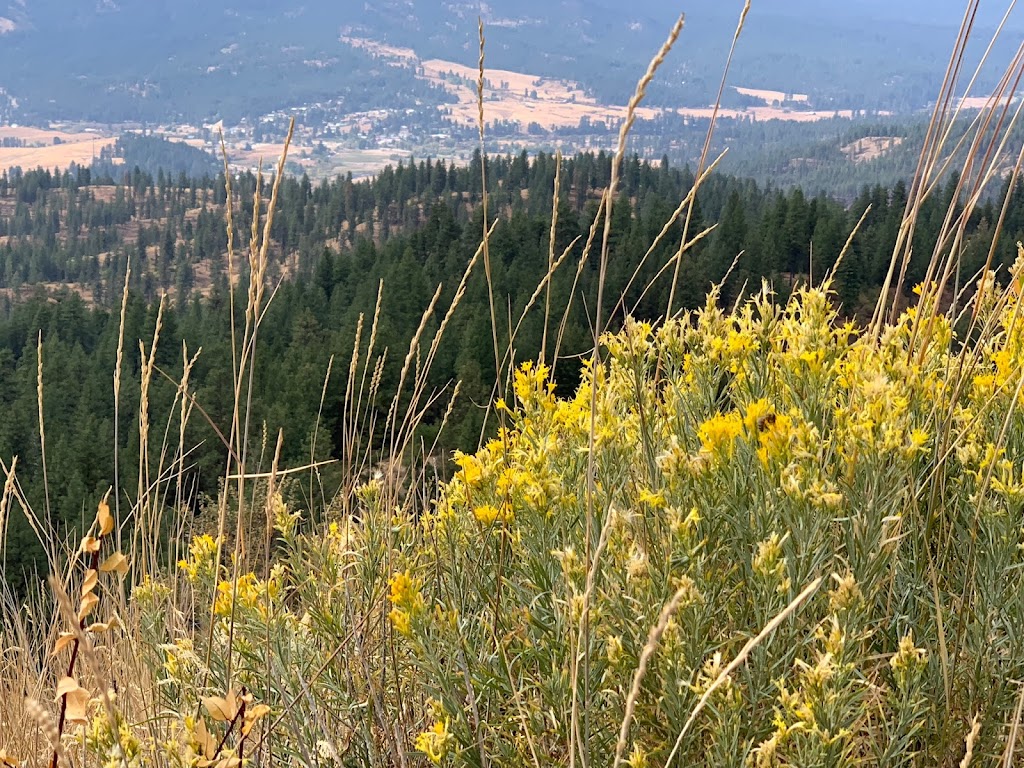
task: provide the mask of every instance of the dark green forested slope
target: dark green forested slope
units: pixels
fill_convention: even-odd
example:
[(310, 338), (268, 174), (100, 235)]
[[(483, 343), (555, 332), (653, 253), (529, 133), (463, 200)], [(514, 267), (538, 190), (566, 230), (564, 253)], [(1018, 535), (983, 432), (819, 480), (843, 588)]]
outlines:
[[(138, 339), (152, 339), (158, 294), (169, 291), (156, 357), (158, 366), (174, 378), (182, 372), (182, 343), (202, 352), (190, 379), (198, 401), (215, 425), (227, 430), (232, 403), (223, 180), (151, 177), (137, 170), (118, 180), (41, 171), (0, 179), (0, 459), (16, 457), (24, 493), (37, 511), (45, 510), (36, 408), (37, 337), (42, 337), (50, 523), (59, 531), (79, 526), (83, 502), (114, 484), (113, 370), (118, 334), (118, 304), (128, 261), (132, 263), (119, 434), (121, 477), (133, 477), (138, 460)], [(481, 238), (480, 157), (467, 169), (426, 161), (387, 169), (371, 182), (341, 178), (315, 186), (306, 179), (284, 179), (273, 231), (271, 283), (280, 284), (260, 331), (251, 426), (254, 446), (284, 430), (284, 465), (339, 456), (344, 388), (359, 316), (372, 316), (379, 284), (384, 282), (377, 348), (389, 350), (375, 409), (389, 404), (408, 344), (438, 284), (444, 288), (426, 331), (436, 329)], [(783, 295), (812, 268), (817, 280), (832, 266), (852, 227), (870, 203), (872, 210), (839, 271), (835, 288), (848, 314), (871, 304), (888, 264), (907, 194), (904, 187), (865, 189), (851, 207), (823, 197), (766, 189), (743, 179), (713, 176), (701, 189), (690, 236), (715, 221), (721, 224), (684, 259), (678, 294), (684, 307), (700, 305), (710, 284), (722, 280), (738, 252), (744, 251), (724, 288), (726, 302), (767, 277)], [(517, 319), (547, 268), (555, 160), (550, 155), (488, 159), (489, 213), (501, 219), (489, 244), (502, 348), (508, 343), (508, 321)], [(671, 278), (655, 276), (678, 246), (682, 225), (676, 224), (629, 288), (627, 284), (640, 259), (694, 181), (690, 171), (627, 160), (612, 223), (606, 312), (619, 324), (618, 296), (640, 316), (657, 317), (666, 307)], [(440, 449), (475, 446), (495, 375), (486, 282), (478, 267), (440, 347), (429, 384), (440, 390), (461, 379), (462, 389)], [(610, 172), (610, 158), (602, 153), (564, 160), (555, 248), (560, 251), (588, 232)], [(597, 259), (586, 262), (572, 291), (583, 247), (577, 242), (552, 284), (556, 320), (572, 301), (561, 353), (571, 355), (587, 350), (597, 282)], [(199, 416), (192, 416), (186, 442), (200, 446), (190, 455), (188, 478), (195, 502), (214, 491), (225, 460), (218, 436)], [(927, 202), (920, 216), (908, 286), (921, 278), (953, 189), (952, 182)], [(150, 391), (153, 462), (159, 456), (164, 425), (177, 430), (173, 385), (160, 379)], [(984, 262), (996, 213), (988, 203), (972, 218), (962, 271), (969, 276)], [(14, 579), (38, 557), (30, 530), (14, 515), (9, 538), (7, 578)], [(1024, 236), (1024, 189), (1016, 189), (998, 253), (1000, 264), (1013, 260), (1013, 241)], [(534, 309), (514, 342), (518, 359), (535, 357), (543, 330), (543, 312)], [(243, 175), (232, 182), (241, 199), (235, 218), (239, 244), (250, 223), (255, 179)], [(444, 398), (426, 415), (423, 435), (428, 446), (446, 405)], [(324, 381), (333, 356), (316, 447), (311, 444)], [(573, 388), (575, 363), (558, 368), (559, 386)], [(73, 284), (84, 293), (41, 288), (42, 282)]]

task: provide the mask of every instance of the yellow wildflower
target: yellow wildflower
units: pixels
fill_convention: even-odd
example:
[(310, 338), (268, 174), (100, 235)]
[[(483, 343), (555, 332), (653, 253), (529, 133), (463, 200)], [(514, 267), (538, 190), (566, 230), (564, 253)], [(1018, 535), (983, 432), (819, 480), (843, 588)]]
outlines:
[(732, 454), (735, 439), (742, 433), (743, 423), (738, 411), (724, 415), (719, 413), (703, 423), (698, 430), (698, 436), (704, 450), (713, 453), (723, 453), (727, 455)]
[(404, 607), (410, 607), (416, 605), (422, 601), (422, 596), (420, 592), (421, 585), (418, 579), (414, 579), (408, 570), (393, 575), (389, 582), (390, 591), (389, 599), (392, 604)]
[(460, 451), (456, 451), (454, 457), (454, 461), (460, 468), (458, 475), (466, 487), (471, 488), (475, 486), (482, 480), (484, 473), (484, 467), (481, 461), (475, 456), (465, 454)]
[(836, 584), (835, 588), (829, 592), (829, 598), (830, 608), (834, 611), (840, 612), (848, 610), (858, 605), (863, 599), (863, 595), (853, 574), (849, 572), (842, 577), (835, 573), (831, 575)]
[(914, 428), (908, 436), (908, 444), (905, 450), (907, 455), (911, 457), (927, 451), (927, 446), (930, 436), (926, 430), (922, 428)]
[(221, 536), (216, 539), (207, 534), (194, 537), (189, 547), (189, 556), (178, 561), (178, 567), (184, 571), (189, 582), (194, 583), (212, 578), (216, 569), (216, 557), (218, 546), (222, 540)]
[(402, 635), (407, 636), (411, 635), (411, 617), (408, 611), (394, 608), (389, 612), (389, 619), (397, 631)]
[(747, 407), (743, 420), (744, 426), (751, 439), (756, 439), (758, 445), (757, 454), (761, 463), (767, 466), (771, 460), (785, 453), (794, 435), (792, 420), (788, 415), (778, 413), (764, 398), (752, 403)]
[(606, 657), (609, 664), (614, 667), (618, 665), (622, 660), (624, 655), (624, 647), (620, 636), (609, 636), (606, 640)]
[(790, 589), (791, 581), (787, 575), (788, 566), (787, 559), (782, 553), (782, 544), (783, 540), (777, 533), (773, 533), (770, 537), (758, 543), (756, 552), (752, 561), (752, 568), (755, 574), (767, 581), (777, 581), (776, 591), (783, 595)]
[(389, 614), (389, 618), (397, 631), (404, 635), (411, 634), (413, 621), (424, 613), (426, 606), (421, 590), (421, 582), (411, 576), (410, 572), (408, 570), (395, 574), (389, 581), (390, 590), (389, 599), (393, 607)]
[(628, 768), (647, 768), (648, 764), (647, 753), (639, 744), (635, 744), (633, 749), (629, 758), (627, 761)]
[(901, 638), (897, 651), (890, 660), (890, 665), (893, 671), (898, 687), (904, 690), (914, 680), (927, 664), (927, 650), (915, 646), (912, 632), (909, 632)]
[(645, 488), (639, 492), (639, 502), (654, 509), (663, 509), (666, 505), (666, 500), (663, 494), (659, 492), (654, 492)]
[[(716, 651), (711, 657), (706, 660), (697, 676), (696, 681), (689, 686), (693, 692), (699, 695), (705, 694), (716, 682), (722, 675), (727, 665), (723, 661), (723, 657), (721, 651)], [(719, 686), (719, 691), (728, 692), (732, 686), (732, 677), (727, 675)]]
[(809, 350), (800, 354), (799, 359), (807, 365), (810, 371), (816, 373), (821, 371), (824, 358), (824, 350), (820, 349)]
[(247, 609), (257, 609), (264, 618), (267, 614), (266, 598), (273, 599), (279, 593), (279, 586), (276, 579), (272, 577), (268, 583), (261, 582), (253, 573), (247, 573), (240, 576), (235, 583), (230, 580), (223, 580), (219, 582), (214, 607), (214, 611), (217, 615), (226, 616), (230, 614), (232, 609), (232, 595), (235, 595), (235, 607)]
[(484, 505), (478, 506), (473, 509), (473, 513), (476, 520), (486, 527), (490, 527), (496, 523), (511, 523), (514, 519), (514, 514), (509, 504), (504, 503), (497, 507), (490, 505)]
[(549, 368), (545, 365), (541, 364), (534, 367), (533, 361), (525, 361), (515, 373), (513, 385), (516, 396), (520, 403), (524, 405), (530, 404), (535, 398), (545, 405), (553, 405), (553, 399), (554, 383), (548, 381)]
[(419, 734), (416, 739), (414, 746), (416, 750), (423, 753), (429, 761), (437, 765), (444, 759), (454, 739), (449, 730), (449, 719), (445, 717), (444, 721), (438, 721), (429, 729)]
[(781, 730), (775, 733), (768, 739), (760, 743), (758, 747), (753, 750), (748, 759), (747, 764), (759, 768), (769, 768), (777, 763), (776, 755), (781, 737), (784, 735), (785, 731)]

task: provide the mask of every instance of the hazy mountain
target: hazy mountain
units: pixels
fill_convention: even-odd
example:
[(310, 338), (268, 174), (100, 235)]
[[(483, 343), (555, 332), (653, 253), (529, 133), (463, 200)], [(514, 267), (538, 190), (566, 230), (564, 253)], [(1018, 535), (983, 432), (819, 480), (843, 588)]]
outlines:
[[(651, 95), (654, 100), (705, 105), (717, 90), (722, 68), (743, 4), (742, 0), (692, 0), (688, 2), (595, 0), (465, 2), (390, 0), (364, 2), (360, 20), (370, 34), (440, 57), (459, 57), (467, 64), (476, 63), (476, 14), (481, 12), (488, 25), (488, 62), (491, 66), (575, 77), (606, 98), (620, 101), (626, 98), (681, 10), (686, 13), (686, 28)], [(737, 53), (731, 82), (742, 86), (809, 93), (821, 107), (903, 110), (918, 108), (935, 96), (967, 4), (962, 0), (853, 0), (765, 0), (753, 3)], [(985, 0), (978, 15), (975, 59), (989, 40), (984, 30), (993, 28), (1005, 11), (1005, 3)], [(1008, 61), (1018, 41), (1009, 33), (996, 49), (996, 58)], [(1024, 10), (1016, 9), (1007, 30), (1023, 28)], [(991, 74), (984, 84), (995, 82)]]
[[(873, 22), (897, 22), (944, 27), (959, 27), (968, 6), (967, 0), (853, 0), (847, 3), (836, 0), (785, 0), (784, 2), (754, 3), (752, 12), (791, 17), (805, 17), (813, 16), (830, 23), (837, 23), (858, 20)], [(976, 23), (986, 28), (994, 28), (1002, 18), (1010, 4), (1001, 0), (982, 0), (979, 6)], [(1015, 9), (1011, 16), (1011, 28), (1020, 30), (1023, 23), (1021, 9)]]
[[(26, 118), (85, 117), (98, 120), (235, 119), (291, 104), (342, 96), (353, 109), (442, 101), (408, 70), (388, 67), (338, 41), (340, 31), (415, 48), (420, 55), (476, 63), (478, 16), (486, 23), (488, 66), (576, 79), (605, 101), (624, 101), (681, 9), (687, 12), (687, 27), (650, 96), (656, 102), (701, 105), (713, 98), (743, 0), (635, 0), (625, 5), (617, 0), (490, 0), (367, 0), (358, 3), (329, 0), (203, 0), (0, 0), (0, 86), (19, 99)], [(966, 4), (961, 0), (857, 0), (773, 0), (754, 3), (734, 64), (732, 84), (809, 94), (817, 107), (909, 110), (923, 107), (936, 91)], [(990, 0), (982, 4), (978, 26), (992, 28), (1006, 7)], [(1016, 42), (1009, 37), (996, 51), (1004, 56)], [(1020, 31), (1022, 12), (1015, 12), (1010, 28)]]

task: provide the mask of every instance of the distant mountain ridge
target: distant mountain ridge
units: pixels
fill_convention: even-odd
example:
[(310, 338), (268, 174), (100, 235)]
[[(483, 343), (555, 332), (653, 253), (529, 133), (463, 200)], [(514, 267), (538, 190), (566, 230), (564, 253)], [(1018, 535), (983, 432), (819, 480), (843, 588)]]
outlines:
[[(474, 64), (477, 56), (476, 17), (484, 18), (488, 66), (577, 80), (602, 100), (622, 104), (680, 10), (687, 12), (686, 30), (649, 96), (655, 102), (697, 106), (713, 99), (742, 1), (698, 0), (683, 3), (635, 0), (625, 8), (616, 0), (491, 0), (370, 0), (340, 3), (329, 0), (205, 0), (0, 0), (0, 18), (9, 20), (0, 45), (0, 86), (19, 99), (25, 119), (83, 118), (102, 121), (235, 120), (283, 106), (342, 94), (354, 108), (439, 103), (443, 98), (399, 71), (384, 72), (368, 53), (344, 46), (337, 38), (345, 30), (393, 44), (414, 47), (419, 55)], [(966, 4), (960, 0), (863, 0), (855, 4), (819, 0), (754, 3), (734, 63), (732, 85), (808, 93), (818, 109), (919, 110), (934, 96)], [(1004, 3), (983, 1), (977, 26), (990, 29), (1003, 17)], [(1008, 30), (1021, 31), (1023, 11), (1014, 11)], [(996, 52), (1004, 56), (1014, 43), (1009, 36)]]

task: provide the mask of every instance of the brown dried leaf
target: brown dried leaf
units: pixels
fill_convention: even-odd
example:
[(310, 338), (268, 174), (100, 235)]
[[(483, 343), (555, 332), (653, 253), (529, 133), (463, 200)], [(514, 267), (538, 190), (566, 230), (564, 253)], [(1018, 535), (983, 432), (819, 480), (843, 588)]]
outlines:
[(241, 765), (241, 761), (236, 754), (222, 759), (216, 763), (216, 768), (237, 768)]
[[(208, 760), (213, 758), (217, 747), (217, 743), (207, 729), (204, 718), (199, 717), (196, 726), (194, 736), (202, 755)], [(204, 761), (200, 761), (200, 765), (204, 765)], [(207, 766), (210, 762), (205, 762)]]
[(259, 720), (270, 712), (270, 707), (265, 704), (257, 704), (247, 708), (241, 730), (243, 736), (248, 735)]
[(18, 768), (20, 765), (20, 761), (8, 752), (4, 748), (0, 748), (0, 766), (7, 768)]
[(72, 644), (75, 638), (75, 633), (71, 632), (62, 632), (55, 643), (52, 653), (54, 656), (58, 654), (65, 648)]
[(87, 712), (91, 697), (88, 691), (82, 688), (68, 692), (66, 699), (66, 722), (71, 723), (79, 722), (87, 723), (89, 718)]
[(203, 704), (214, 720), (218, 722), (225, 721), (231, 721), (237, 713), (238, 709), (233, 692), (229, 691), (228, 695), (223, 698), (214, 696), (210, 697), (202, 697)]
[(87, 569), (85, 577), (81, 589), (81, 593), (83, 597), (87, 595), (93, 591), (97, 585), (98, 581), (98, 572), (94, 569)]
[(112, 616), (108, 622), (96, 622), (87, 626), (87, 631), (91, 633), (100, 634), (112, 629), (123, 626), (117, 616)]
[(108, 535), (113, 530), (114, 524), (114, 520), (110, 512), (109, 506), (105, 500), (101, 500), (98, 506), (97, 523), (99, 524), (100, 534), (101, 537)]
[(84, 620), (95, 608), (99, 602), (99, 598), (94, 593), (90, 593), (83, 596), (78, 611), (78, 617), (79, 621)]
[(83, 538), (81, 545), (81, 551), (84, 553), (93, 553), (99, 551), (101, 544), (101, 540), (95, 537), (87, 536)]
[(55, 695), (55, 700), (59, 702), (61, 697), (72, 691), (80, 689), (80, 686), (78, 682), (74, 677), (66, 676), (60, 679), (56, 688)]
[(106, 558), (98, 568), (102, 572), (116, 572), (121, 575), (127, 574), (129, 566), (128, 560), (121, 552), (117, 552)]

